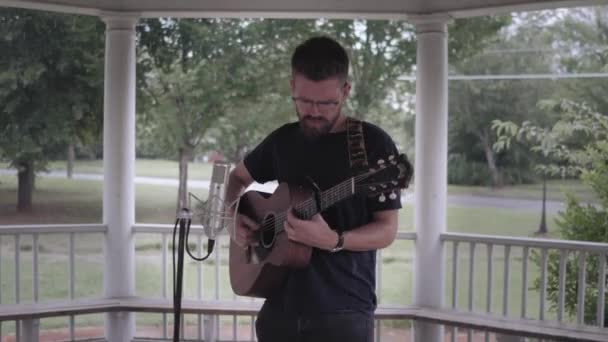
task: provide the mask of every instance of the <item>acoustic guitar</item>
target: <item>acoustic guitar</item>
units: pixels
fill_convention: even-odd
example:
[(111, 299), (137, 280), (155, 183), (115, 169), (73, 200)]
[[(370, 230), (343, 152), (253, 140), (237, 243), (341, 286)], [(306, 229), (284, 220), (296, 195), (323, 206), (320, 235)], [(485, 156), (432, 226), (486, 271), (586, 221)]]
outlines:
[(324, 191), (313, 192), (303, 188), (281, 183), (272, 195), (256, 191), (249, 191), (242, 195), (238, 203), (237, 212), (248, 216), (260, 225), (255, 237), (260, 244), (244, 248), (238, 245), (231, 239), (229, 255), (229, 272), (232, 289), (237, 295), (267, 298), (282, 285), (291, 267), (306, 267), (309, 263), (312, 251), (311, 247), (289, 240), (282, 228), (287, 216), (287, 210), (292, 206), (295, 215), (302, 219), (309, 219), (316, 214), (356, 194), (363, 194), (369, 196), (378, 196), (378, 200), (382, 202), (389, 198), (394, 199), (397, 195), (397, 190), (407, 188), (413, 173), (412, 167), (406, 156), (403, 154), (396, 157), (390, 156), (387, 161), (379, 160), (377, 166), (348, 179)]

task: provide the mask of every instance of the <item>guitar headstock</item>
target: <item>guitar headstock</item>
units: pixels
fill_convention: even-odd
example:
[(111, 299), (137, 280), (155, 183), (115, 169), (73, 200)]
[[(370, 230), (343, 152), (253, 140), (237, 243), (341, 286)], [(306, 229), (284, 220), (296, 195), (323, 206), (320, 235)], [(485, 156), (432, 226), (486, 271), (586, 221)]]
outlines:
[(367, 171), (360, 174), (355, 177), (356, 192), (365, 194), (370, 197), (379, 196), (379, 201), (384, 202), (387, 196), (391, 199), (395, 199), (397, 195), (397, 190), (408, 188), (413, 172), (413, 167), (404, 153), (397, 156), (389, 156), (385, 161), (384, 159), (378, 160), (377, 165), (371, 168)]

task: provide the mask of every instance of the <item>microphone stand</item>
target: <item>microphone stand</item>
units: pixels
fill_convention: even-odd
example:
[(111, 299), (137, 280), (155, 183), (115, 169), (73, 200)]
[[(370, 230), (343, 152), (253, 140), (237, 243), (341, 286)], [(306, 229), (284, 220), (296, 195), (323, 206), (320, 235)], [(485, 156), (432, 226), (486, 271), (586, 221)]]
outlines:
[[(191, 224), (192, 214), (187, 208), (183, 208), (179, 213), (174, 227), (173, 236), (173, 285), (174, 327), (173, 342), (178, 342), (180, 337), (181, 312), (181, 308), (183, 292), (183, 275), (184, 251), (185, 249), (190, 257), (197, 261), (205, 261), (212, 253), (215, 243), (215, 239), (208, 239), (207, 251), (207, 255), (202, 258), (198, 258), (192, 255), (189, 249), (188, 243), (188, 238)], [(176, 248), (176, 234), (178, 238), (177, 249)], [(176, 253), (177, 255), (177, 265), (176, 262)]]
[[(173, 342), (179, 342), (181, 315), (181, 303), (183, 287), (183, 272), (184, 250), (184, 242), (186, 242), (186, 231), (189, 230), (192, 215), (188, 209), (184, 208), (180, 212), (177, 219), (175, 228), (179, 225), (179, 227), (177, 251), (175, 249), (176, 228), (174, 229), (173, 238), (173, 279), (174, 293), (173, 297), (174, 313), (174, 327)], [(176, 252), (177, 252), (177, 272), (175, 262)]]

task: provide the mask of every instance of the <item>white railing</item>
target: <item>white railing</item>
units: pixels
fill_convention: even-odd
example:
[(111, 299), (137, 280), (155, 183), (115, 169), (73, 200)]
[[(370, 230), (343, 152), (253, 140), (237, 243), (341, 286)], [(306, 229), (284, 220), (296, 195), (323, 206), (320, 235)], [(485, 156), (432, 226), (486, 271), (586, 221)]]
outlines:
[[(584, 308), (587, 279), (598, 276), (597, 318), (593, 324), (601, 326), (604, 319), (606, 280), (606, 258), (608, 254), (608, 244), (539, 239), (519, 238), (449, 233), (443, 233), (441, 239), (445, 248), (452, 247), (448, 262), (452, 265), (451, 279), (445, 279), (452, 284), (445, 289), (452, 298), (445, 304), (455, 309), (473, 312), (482, 312), (542, 321), (554, 321), (574, 327), (587, 324), (584, 318)], [(85, 225), (0, 226), (0, 253), (3, 257), (7, 252), (1, 250), (2, 246), (6, 246), (7, 238), (12, 238), (8, 245), (14, 244), (13, 256), (15, 268), (14, 279), (15, 303), (21, 303), (22, 293), (22, 249), (25, 240), (31, 236), (32, 246), (32, 302), (37, 303), (40, 299), (39, 293), (40, 283), (39, 237), (48, 234), (67, 234), (68, 264), (67, 280), (68, 286), (68, 300), (76, 298), (75, 263), (76, 236), (80, 234), (98, 233), (105, 234), (107, 229), (103, 224), (83, 224)], [(224, 292), (221, 279), (228, 272), (221, 272), (227, 261), (227, 235), (219, 239), (212, 262), (196, 263), (196, 289), (194, 295), (190, 294), (191, 299), (205, 299), (247, 301), (252, 299), (234, 296), (230, 291)], [(173, 226), (169, 225), (137, 224), (132, 228), (136, 238), (142, 234), (160, 235), (162, 284), (159, 296), (169, 299), (170, 243)], [(569, 258), (575, 258), (579, 267), (577, 296), (578, 308), (573, 322), (569, 322), (565, 309), (567, 269)], [(549, 317), (547, 290), (551, 254), (559, 256), (558, 279), (558, 302), (555, 317)], [(220, 337), (220, 320), (219, 316), (197, 315), (197, 335), (199, 339), (213, 340)], [(531, 278), (531, 257), (536, 254), (539, 266), (538, 316), (534, 317), (528, 308), (531, 304), (528, 288)], [(395, 252), (389, 249), (378, 252), (377, 263), (377, 287), (379, 302), (382, 296), (385, 261)], [(15, 325), (17, 338), (38, 333), (38, 320), (28, 320)], [(201, 256), (205, 240), (202, 227), (194, 225), (191, 229), (191, 242), (195, 242), (197, 255)], [(521, 304), (521, 310), (515, 314), (510, 308), (512, 289), (519, 289), (522, 297), (516, 302)], [(239, 327), (243, 322), (236, 316), (232, 316), (232, 340), (242, 340)], [(598, 258), (599, 274), (586, 274), (586, 264), (593, 258)], [(479, 286), (475, 286), (480, 271), (486, 271), (485, 293), (478, 293)], [(398, 232), (397, 241), (416, 241), (416, 232)], [(162, 338), (167, 338), (170, 332), (167, 314), (163, 314)], [(251, 340), (255, 340), (253, 315), (248, 318), (249, 332), (245, 335)], [(468, 256), (468, 275), (461, 271), (462, 255)], [(75, 332), (74, 315), (69, 322), (70, 339), (74, 339)], [(502, 268), (502, 282), (495, 283), (496, 268)], [(205, 273), (214, 279), (211, 288), (205, 287)], [(496, 285), (502, 285), (503, 293), (496, 304)], [(380, 340), (382, 327), (377, 321), (376, 339)], [(515, 284), (511, 276), (521, 276), (521, 282)], [(460, 291), (462, 284), (469, 285), (465, 292)], [(454, 328), (452, 338), (456, 338), (458, 332)], [(468, 338), (472, 340), (472, 331), (467, 331)], [(210, 268), (211, 272), (203, 272), (203, 267)], [(463, 245), (466, 249), (466, 255), (461, 253)], [(411, 258), (415, 255), (412, 242)], [(465, 301), (461, 300), (460, 295), (466, 295)], [(29, 329), (25, 333), (21, 328)]]
[[(14, 303), (18, 304), (22, 302), (21, 283), (22, 275), (21, 265), (22, 251), (24, 237), (31, 236), (32, 240), (31, 250), (32, 254), (32, 303), (38, 303), (40, 299), (40, 284), (39, 239), (41, 235), (45, 236), (51, 234), (66, 234), (68, 239), (68, 269), (66, 282), (68, 287), (68, 296), (67, 300), (73, 300), (76, 298), (75, 293), (75, 234), (81, 234), (106, 233), (107, 227), (101, 224), (56, 224), (54, 225), (6, 225), (0, 226), (0, 256), (2, 256), (2, 252), (3, 241), (8, 237), (12, 236), (14, 243), (13, 253), (14, 267)], [(24, 338), (37, 333), (39, 326), (38, 320), (25, 320), (22, 325), (25, 327)], [(69, 325), (70, 337), (73, 341), (75, 334), (75, 323), (74, 316), (69, 316)], [(15, 331), (16, 339), (19, 340), (22, 334), (22, 329), (20, 323), (15, 321)], [(0, 261), (0, 284), (2, 275), (1, 268), (2, 264)], [(0, 306), (3, 302), (2, 293), (0, 293)], [(0, 336), (2, 336), (2, 322), (0, 322)], [(100, 241), (100, 249), (102, 246), (102, 241)], [(53, 300), (57, 300), (61, 298), (53, 298)]]
[[(608, 254), (608, 244), (585, 242), (528, 238), (520, 238), (465, 234), (447, 233), (441, 235), (443, 243), (450, 242), (452, 246), (452, 256), (451, 261), (452, 267), (451, 292), (451, 308), (463, 310), (459, 302), (459, 286), (463, 282), (458, 278), (463, 272), (459, 269), (460, 259), (460, 245), (468, 246), (468, 290), (466, 311), (472, 312), (476, 311), (474, 303), (477, 297), (475, 282), (476, 276), (477, 246), (481, 245), (486, 247), (487, 280), (486, 285), (485, 312), (495, 314), (493, 299), (495, 289), (494, 282), (495, 246), (503, 247), (503, 291), (501, 316), (509, 316), (510, 293), (512, 288), (512, 269), (514, 257), (513, 252), (515, 248), (521, 250), (521, 283), (515, 285), (520, 287), (522, 295), (520, 302), (522, 307), (518, 317), (525, 319), (534, 319), (528, 311), (529, 299), (528, 293), (531, 251), (535, 249), (539, 251), (540, 274), (538, 320), (543, 321), (551, 320), (547, 315), (547, 282), (550, 253), (559, 253), (558, 286), (557, 322), (567, 324), (565, 308), (567, 266), (568, 256), (575, 256), (578, 261), (577, 302), (576, 325), (581, 326), (587, 325), (584, 319), (585, 297), (588, 276), (597, 276), (598, 284), (597, 312), (594, 326), (603, 327), (604, 319), (606, 280), (606, 258)], [(586, 275), (586, 265), (588, 257), (598, 257), (598, 275)], [(455, 327), (452, 333), (452, 341), (456, 341), (457, 331)], [(473, 333), (469, 330), (467, 334), (470, 341)], [(486, 342), (490, 338), (486, 332)]]
[[(222, 297), (222, 286), (220, 282), (222, 261), (227, 263), (228, 235), (224, 234), (218, 238), (214, 252), (213, 261), (197, 262), (196, 268), (197, 272), (196, 282), (197, 294), (195, 299), (203, 299), (203, 269), (205, 265), (214, 269), (214, 280), (212, 288), (207, 290), (212, 292), (214, 300), (227, 299)], [(164, 298), (168, 298), (168, 256), (172, 251), (168, 243), (168, 239), (172, 239), (173, 225), (151, 224), (136, 224), (133, 229), (135, 234), (161, 234), (161, 274), (163, 287), (160, 295)], [(218, 317), (210, 317), (214, 324), (210, 326), (209, 322), (203, 322), (199, 314), (197, 325), (198, 338), (204, 337), (205, 330), (209, 336), (217, 336), (220, 329), (220, 321)], [(202, 227), (193, 225), (190, 230), (191, 241), (196, 241), (196, 250), (200, 258), (204, 242), (203, 237), (204, 231)], [(376, 285), (379, 301), (381, 300), (383, 283), (382, 278), (383, 252), (379, 251), (377, 256), (376, 263), (377, 280)], [(399, 231), (397, 235), (397, 241), (415, 241), (416, 233)], [(238, 340), (237, 318), (235, 314), (232, 318), (232, 340)], [(162, 338), (167, 338), (169, 332), (166, 313), (162, 314), (163, 324)], [(232, 294), (231, 299), (237, 301), (262, 301)], [(255, 341), (254, 326), (254, 317), (250, 317), (250, 340)], [(380, 342), (380, 336), (383, 331), (379, 321), (376, 321), (376, 340)], [(185, 261), (190, 258), (186, 254)], [(206, 337), (206, 341), (213, 340)]]

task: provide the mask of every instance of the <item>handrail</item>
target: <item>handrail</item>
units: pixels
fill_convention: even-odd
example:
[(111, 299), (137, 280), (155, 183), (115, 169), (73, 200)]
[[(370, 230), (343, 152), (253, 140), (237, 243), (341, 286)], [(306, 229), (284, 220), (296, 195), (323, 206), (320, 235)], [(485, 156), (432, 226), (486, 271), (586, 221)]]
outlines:
[(38, 225), (0, 225), (0, 235), (30, 234), (44, 234), (67, 233), (107, 233), (107, 225), (98, 223), (96, 224), (60, 224)]
[(608, 253), (608, 243), (601, 243), (580, 241), (549, 239), (533, 238), (494, 236), (495, 235), (453, 233), (443, 233), (441, 236), (441, 241), (477, 242), (487, 244), (516, 246), (521, 247), (546, 248), (565, 250), (575, 250), (598, 253)]

